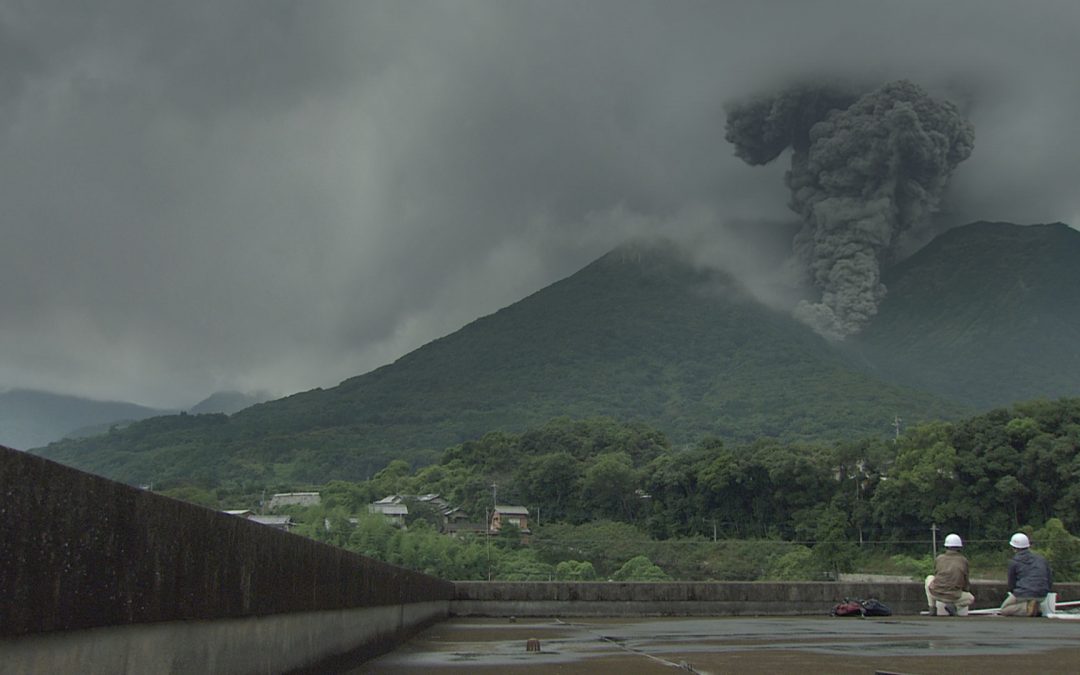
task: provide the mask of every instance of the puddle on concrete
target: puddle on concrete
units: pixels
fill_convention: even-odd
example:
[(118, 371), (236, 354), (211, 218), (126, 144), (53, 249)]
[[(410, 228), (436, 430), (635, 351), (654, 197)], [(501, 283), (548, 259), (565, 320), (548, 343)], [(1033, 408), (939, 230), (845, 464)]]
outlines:
[[(982, 660), (985, 672), (1011, 672), (1003, 667), (1020, 659), (1041, 659), (1056, 667), (1066, 653), (1070, 663), (1080, 662), (1080, 623), (1003, 618), (950, 621), (901, 617), (887, 622), (812, 618), (792, 619), (670, 619), (637, 621), (569, 619), (510, 624), (498, 619), (449, 620), (429, 630), (398, 650), (369, 663), (357, 672), (426, 673), (443, 669), (458, 672), (510, 673), (649, 672), (685, 661), (707, 669), (709, 663), (725, 665), (719, 672), (775, 672), (763, 668), (768, 663), (780, 670), (808, 664), (865, 663), (867, 659), (893, 659), (896, 663), (921, 662), (920, 669), (904, 672), (926, 672), (926, 664), (934, 664), (934, 672), (964, 672), (955, 668)], [(526, 652), (528, 638), (540, 639), (541, 652)]]

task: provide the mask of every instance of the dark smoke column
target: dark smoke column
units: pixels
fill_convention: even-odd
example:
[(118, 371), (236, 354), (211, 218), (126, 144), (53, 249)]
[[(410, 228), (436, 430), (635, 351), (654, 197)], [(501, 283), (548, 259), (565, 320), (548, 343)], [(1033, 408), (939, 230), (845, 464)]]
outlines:
[(950, 174), (973, 151), (974, 129), (950, 102), (934, 100), (912, 82), (898, 80), (865, 95), (830, 87), (794, 86), (775, 96), (733, 105), (728, 109), (726, 139), (735, 145), (735, 154), (751, 165), (761, 165), (774, 159), (791, 146), (791, 168), (784, 178), (793, 195), (789, 205), (805, 222), (793, 245), (821, 296), (820, 303), (801, 302), (794, 315), (826, 337), (839, 340), (858, 331), (875, 314), (886, 289), (880, 282), (880, 264), (888, 259), (900, 233), (929, 216), (936, 209)]

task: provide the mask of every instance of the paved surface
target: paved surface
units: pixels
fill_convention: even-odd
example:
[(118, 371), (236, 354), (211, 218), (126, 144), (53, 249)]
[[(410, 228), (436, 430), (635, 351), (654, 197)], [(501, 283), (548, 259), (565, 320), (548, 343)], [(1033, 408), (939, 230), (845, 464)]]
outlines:
[[(599, 619), (453, 619), (431, 627), (395, 651), (365, 664), (353, 673), (425, 673), (436, 672), (528, 674), (551, 673), (675, 673), (775, 673), (782, 672), (827, 673), (1075, 673), (1080, 672), (1080, 621), (999, 617), (904, 617), (876, 618), (753, 618)], [(526, 643), (531, 637), (540, 641), (541, 652), (526, 652)]]

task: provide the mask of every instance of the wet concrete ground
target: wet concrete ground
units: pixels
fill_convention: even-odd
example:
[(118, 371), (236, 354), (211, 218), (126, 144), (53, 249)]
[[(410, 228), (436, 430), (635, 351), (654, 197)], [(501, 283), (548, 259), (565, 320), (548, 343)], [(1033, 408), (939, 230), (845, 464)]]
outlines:
[[(369, 662), (354, 673), (503, 673), (508, 674), (571, 673), (618, 674), (691, 672), (702, 673), (968, 673), (1080, 673), (1080, 622), (1041, 618), (983, 617), (901, 617), (877, 618), (762, 618), (580, 619), (453, 619), (433, 626), (393, 652)], [(532, 637), (540, 641), (541, 652), (526, 652), (526, 642)]]

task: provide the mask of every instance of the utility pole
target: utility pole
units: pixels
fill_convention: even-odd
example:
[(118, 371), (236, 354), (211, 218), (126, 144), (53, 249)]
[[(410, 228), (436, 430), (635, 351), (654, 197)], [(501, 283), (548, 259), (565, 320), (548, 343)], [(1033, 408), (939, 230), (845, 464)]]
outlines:
[(898, 440), (900, 434), (901, 424), (901, 418), (895, 414), (893, 424), (895, 430), (894, 445)]
[(492, 574), (491, 571), (491, 557), (490, 553), (491, 541), (490, 518), (486, 509), (485, 510), (485, 518), (487, 521), (485, 528), (485, 542), (487, 569), (487, 575), (488, 581), (491, 581)]
[[(493, 505), (490, 516), (487, 521), (486, 526), (488, 531), (489, 539), (488, 543), (490, 548), (490, 537), (492, 530), (494, 516), (497, 510), (497, 483), (493, 482), (491, 486), (493, 490)], [(489, 581), (490, 579), (490, 571), (489, 573)]]
[(939, 529), (936, 523), (932, 523), (931, 527), (932, 539), (932, 551), (935, 558), (937, 554), (936, 539), (936, 534)]

